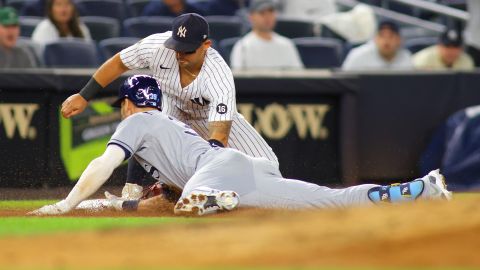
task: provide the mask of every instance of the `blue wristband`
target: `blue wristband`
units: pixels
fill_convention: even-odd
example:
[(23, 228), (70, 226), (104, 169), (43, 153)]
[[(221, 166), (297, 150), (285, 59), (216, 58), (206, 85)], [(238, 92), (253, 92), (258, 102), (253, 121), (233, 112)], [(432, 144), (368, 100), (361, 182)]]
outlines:
[(122, 204), (122, 208), (123, 210), (129, 212), (138, 210), (139, 200), (130, 200), (128, 201), (124, 201)]

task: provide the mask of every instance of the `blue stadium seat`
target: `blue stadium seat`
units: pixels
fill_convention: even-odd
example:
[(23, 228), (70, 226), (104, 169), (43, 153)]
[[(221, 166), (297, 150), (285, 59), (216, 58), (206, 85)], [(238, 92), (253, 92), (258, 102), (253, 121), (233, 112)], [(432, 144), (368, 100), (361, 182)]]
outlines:
[(406, 40), (404, 43), (405, 48), (407, 49), (413, 54), (423, 49), (438, 43), (438, 38), (436, 37), (424, 37), (422, 38), (414, 38)]
[(20, 36), (25, 37), (31, 37), (33, 32), (38, 24), (44, 19), (42, 17), (24, 16), (20, 16), (19, 18), (20, 32)]
[(141, 16), (144, 9), (146, 5), (147, 5), (152, 1), (150, 0), (126, 0), (127, 15), (130, 17), (136, 17)]
[(40, 57), (42, 49), (40, 45), (34, 42), (29, 38), (21, 37), (19, 37), (17, 41), (17, 46), (25, 49), (29, 51), (32, 55), (38, 67), (39, 66), (43, 66), (43, 63)]
[(114, 38), (103, 40), (99, 43), (99, 48), (101, 56), (103, 61), (108, 59), (110, 58), (123, 49), (128, 47), (134, 44), (140, 40), (139, 38), (123, 37), (119, 37), (121, 38)]
[(207, 16), (206, 19), (208, 21), (210, 29), (210, 38), (216, 40), (222, 40), (228, 38), (237, 37), (242, 35), (244, 27), (240, 18), (232, 16)]
[(315, 37), (311, 38), (297, 38), (293, 40), (300, 54), (302, 60), (306, 68), (333, 68), (341, 66), (342, 44), (339, 40)]
[(6, 0), (5, 2), (5, 6), (9, 6), (14, 8), (17, 12), (19, 14), (23, 7), (26, 3), (27, 1), (31, 1), (29, 0)]
[(219, 42), (219, 51), (222, 56), (226, 62), (226, 63), (230, 65), (230, 57), (233, 47), (237, 41), (241, 39), (241, 37), (234, 37), (232, 38), (224, 39)]
[(76, 3), (81, 16), (96, 16), (109, 17), (121, 20), (125, 17), (124, 5), (122, 0), (77, 0)]
[(64, 39), (46, 45), (43, 55), (45, 65), (48, 67), (75, 68), (95, 68), (98, 64), (96, 47), (94, 43), (85, 41), (80, 39)]
[(126, 36), (134, 37), (143, 38), (152, 34), (165, 32), (171, 30), (173, 18), (167, 17), (138, 17), (126, 19), (123, 23), (124, 28)]
[(93, 40), (98, 41), (110, 38), (118, 37), (120, 33), (120, 25), (117, 19), (114, 19), (109, 17), (87, 16), (85, 17), (81, 17), (81, 21), (88, 27)]
[(313, 23), (305, 21), (290, 19), (282, 18), (278, 18), (277, 23), (275, 29), (276, 32), (281, 35), (289, 38), (312, 37), (314, 36), (314, 27)]

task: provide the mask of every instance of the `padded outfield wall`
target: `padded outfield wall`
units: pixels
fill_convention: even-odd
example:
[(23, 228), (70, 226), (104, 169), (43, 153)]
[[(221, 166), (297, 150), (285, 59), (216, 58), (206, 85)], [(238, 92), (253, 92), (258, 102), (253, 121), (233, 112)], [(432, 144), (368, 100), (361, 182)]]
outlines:
[[(399, 179), (417, 176), (418, 159), (434, 129), (452, 113), (467, 106), (480, 104), (480, 92), (477, 88), (480, 77), (478, 73), (446, 73), (358, 74), (309, 71), (310, 72), (240, 73), (235, 74), (238, 110), (261, 133), (277, 154), (283, 176), (302, 179), (321, 184), (349, 184), (374, 180)], [(102, 153), (106, 143), (120, 121), (119, 112), (107, 105), (125, 76), (116, 81), (103, 92), (101, 97), (92, 102), (85, 113), (68, 120), (60, 117), (59, 108), (63, 100), (80, 89), (89, 79), (94, 70), (49, 70), (0, 72), (0, 186), (26, 186), (65, 185), (75, 181), (91, 159)], [(126, 169), (120, 168), (111, 180), (120, 183)]]

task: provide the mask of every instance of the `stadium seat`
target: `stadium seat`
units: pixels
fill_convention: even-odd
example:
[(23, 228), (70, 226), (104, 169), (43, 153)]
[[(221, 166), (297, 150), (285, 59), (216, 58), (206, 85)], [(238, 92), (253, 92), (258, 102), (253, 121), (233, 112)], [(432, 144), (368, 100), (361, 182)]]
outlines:
[(403, 39), (403, 40), (407, 40), (415, 38), (434, 37), (438, 37), (439, 33), (440, 32), (435, 32), (431, 30), (425, 29), (419, 27), (415, 27), (403, 26), (400, 30), (401, 35)]
[(127, 36), (134, 37), (143, 38), (152, 34), (165, 32), (171, 30), (173, 18), (167, 17), (138, 17), (134, 18), (130, 18), (125, 20), (123, 24), (124, 26), (125, 33)]
[(233, 47), (237, 41), (241, 39), (241, 37), (234, 37), (232, 38), (224, 39), (219, 42), (219, 51), (222, 56), (226, 62), (226, 63), (230, 65), (230, 57)]
[(120, 20), (122, 20), (125, 16), (124, 4), (122, 0), (77, 0), (76, 3), (81, 16), (97, 16), (114, 18)]
[(48, 67), (75, 68), (92, 68), (98, 65), (96, 47), (94, 43), (85, 41), (80, 39), (64, 39), (59, 41), (47, 44), (45, 48), (43, 56), (45, 65)]
[(345, 42), (343, 45), (342, 59), (342, 63), (346, 58), (347, 56), (350, 52), (352, 50), (364, 44), (365, 43), (353, 43)]
[(106, 39), (111, 38), (118, 37), (120, 32), (120, 25), (117, 19), (107, 17), (89, 16), (81, 17), (81, 21), (88, 27), (93, 40), (98, 41), (96, 42)]
[(143, 11), (145, 7), (152, 0), (127, 0), (126, 3), (127, 12), (129, 17), (137, 17), (141, 16)]
[(305, 21), (290, 19), (282, 18), (278, 18), (275, 30), (279, 34), (289, 38), (312, 37), (314, 36), (314, 27), (313, 23)]
[(438, 43), (438, 38), (436, 37), (425, 37), (423, 38), (415, 38), (406, 40), (404, 43), (405, 48), (407, 49), (413, 54), (423, 49)]
[(237, 17), (227, 16), (207, 16), (206, 19), (208, 21), (210, 29), (210, 38), (216, 40), (222, 40), (228, 38), (237, 37), (242, 35), (243, 31), (243, 25), (241, 19)]
[(9, 6), (14, 8), (17, 12), (19, 15), (20, 13), (20, 12), (27, 1), (31, 1), (29, 0), (9, 0), (5, 1), (5, 6)]
[(119, 38), (114, 38), (103, 40), (99, 43), (99, 47), (100, 53), (102, 57), (102, 60), (106, 60), (110, 58), (123, 49), (128, 47), (134, 44), (140, 40), (141, 39), (135, 38), (125, 37), (121, 37)]
[(33, 32), (38, 24), (44, 19), (41, 17), (21, 16), (19, 18), (20, 31), (20, 35), (23, 37), (31, 37)]
[(17, 41), (17, 46), (23, 48), (27, 50), (32, 54), (35, 59), (37, 66), (42, 66), (43, 64), (40, 57), (42, 49), (40, 45), (34, 42), (29, 38), (21, 37), (19, 37)]
[(341, 63), (342, 48), (342, 44), (339, 40), (323, 38), (313, 37), (311, 38), (297, 38), (293, 40), (300, 54), (302, 60), (306, 68), (332, 68), (339, 67)]

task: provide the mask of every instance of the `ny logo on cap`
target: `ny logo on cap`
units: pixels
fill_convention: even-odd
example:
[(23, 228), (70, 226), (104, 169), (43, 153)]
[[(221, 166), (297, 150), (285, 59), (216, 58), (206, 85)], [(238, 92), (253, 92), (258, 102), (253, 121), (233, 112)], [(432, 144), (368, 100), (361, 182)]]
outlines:
[(183, 26), (180, 26), (178, 29), (177, 36), (185, 38), (186, 36), (187, 29)]

